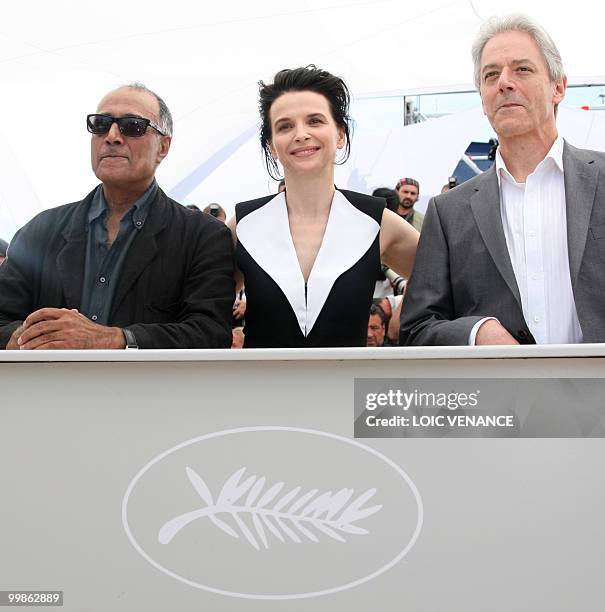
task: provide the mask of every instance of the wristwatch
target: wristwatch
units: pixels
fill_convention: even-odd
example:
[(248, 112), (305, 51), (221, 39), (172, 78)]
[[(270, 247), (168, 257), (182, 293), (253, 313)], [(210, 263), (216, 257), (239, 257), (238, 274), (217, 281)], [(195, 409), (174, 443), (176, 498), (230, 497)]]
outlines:
[(122, 330), (124, 337), (126, 343), (125, 350), (138, 350), (139, 348), (134, 334), (131, 330), (123, 328)]

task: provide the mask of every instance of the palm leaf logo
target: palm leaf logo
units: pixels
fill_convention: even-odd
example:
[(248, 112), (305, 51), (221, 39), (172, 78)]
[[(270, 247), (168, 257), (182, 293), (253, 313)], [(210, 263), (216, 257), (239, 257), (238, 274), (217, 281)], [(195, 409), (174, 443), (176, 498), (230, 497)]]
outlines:
[[(242, 481), (246, 468), (242, 468), (233, 473), (224, 484), (215, 502), (210, 490), (199, 474), (190, 467), (186, 467), (187, 478), (207, 506), (180, 515), (165, 523), (158, 532), (158, 541), (163, 544), (169, 544), (180, 531), (192, 522), (201, 518), (207, 518), (219, 529), (234, 538), (244, 537), (255, 549), (260, 550), (259, 541), (266, 550), (269, 546), (268, 532), (283, 543), (287, 539), (300, 545), (304, 538), (317, 543), (321, 534), (341, 542), (345, 542), (344, 534), (365, 535), (370, 532), (354, 524), (380, 511), (383, 505), (363, 506), (376, 494), (376, 488), (369, 489), (352, 500), (355, 490), (344, 488), (334, 493), (330, 491), (320, 494), (318, 488), (303, 493), (300, 485), (282, 495), (283, 481), (266, 488), (266, 477), (249, 476)], [(250, 517), (250, 525), (245, 522), (241, 515)], [(232, 525), (225, 521), (230, 517)]]

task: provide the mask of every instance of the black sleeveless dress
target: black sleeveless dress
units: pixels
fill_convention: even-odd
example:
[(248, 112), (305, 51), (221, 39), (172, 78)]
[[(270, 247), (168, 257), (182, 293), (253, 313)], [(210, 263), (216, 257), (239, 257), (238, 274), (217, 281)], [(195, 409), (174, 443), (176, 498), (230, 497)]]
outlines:
[(299, 265), (289, 227), (284, 193), (237, 204), (236, 209), (237, 231), (236, 261), (245, 278), (245, 289), (247, 298), (245, 340), (245, 348), (276, 347), (337, 347), (366, 345), (368, 316), (376, 279), (380, 271), (380, 255), (379, 232), (385, 200), (353, 192), (336, 190), (333, 200), (323, 240), (306, 285)]

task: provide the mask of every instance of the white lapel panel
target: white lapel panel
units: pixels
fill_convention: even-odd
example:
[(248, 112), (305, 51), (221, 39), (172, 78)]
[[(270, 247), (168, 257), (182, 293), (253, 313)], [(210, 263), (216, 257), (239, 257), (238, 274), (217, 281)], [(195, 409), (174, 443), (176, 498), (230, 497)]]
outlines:
[(280, 288), (286, 297), (295, 314), (301, 329), (304, 335), (306, 323), (305, 285), (291, 237), (284, 194), (280, 193), (266, 204), (246, 216), (238, 222), (236, 230), (237, 238), (255, 261), (273, 280)]
[[(358, 262), (371, 246), (380, 230), (380, 226), (375, 220), (352, 205), (340, 191), (335, 191), (328, 221), (322, 243), (308, 280), (307, 287), (307, 335), (310, 333), (323, 307), (336, 280), (345, 272)], [(348, 300), (348, 295), (342, 298)]]

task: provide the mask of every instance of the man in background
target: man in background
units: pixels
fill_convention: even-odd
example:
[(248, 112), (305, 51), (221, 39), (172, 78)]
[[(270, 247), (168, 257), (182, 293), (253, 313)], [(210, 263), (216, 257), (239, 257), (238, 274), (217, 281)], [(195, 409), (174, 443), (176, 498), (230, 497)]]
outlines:
[(226, 213), (224, 209), (217, 203), (212, 203), (204, 208), (202, 212), (206, 213), (214, 217), (223, 223), (226, 223)]
[(370, 308), (369, 314), (367, 338), (367, 347), (382, 347), (384, 344), (386, 332), (387, 319), (385, 314), (381, 307), (373, 303)]
[(4, 240), (0, 238), (0, 265), (2, 264), (6, 257), (8, 247), (8, 243)]
[(424, 215), (419, 212), (414, 210), (414, 206), (418, 200), (419, 196), (419, 182), (412, 178), (401, 178), (398, 182), (395, 189), (399, 197), (399, 206), (397, 213), (417, 230), (421, 231)]

